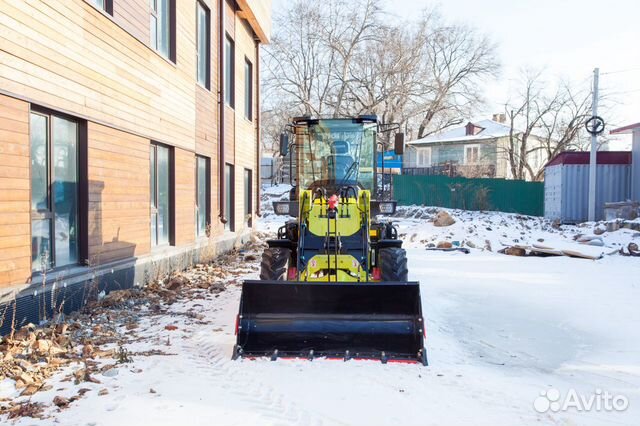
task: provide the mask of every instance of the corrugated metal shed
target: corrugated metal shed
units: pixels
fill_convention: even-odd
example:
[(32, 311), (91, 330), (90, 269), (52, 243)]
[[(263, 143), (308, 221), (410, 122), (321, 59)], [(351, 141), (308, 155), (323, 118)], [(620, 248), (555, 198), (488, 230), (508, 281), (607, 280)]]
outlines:
[[(589, 156), (589, 152), (563, 152), (556, 157), (545, 167), (545, 217), (554, 220), (559, 220), (564, 223), (577, 223), (586, 221), (588, 217)], [(596, 187), (596, 220), (604, 220), (604, 203), (624, 201), (630, 198), (631, 190), (631, 152), (599, 152), (597, 156)]]

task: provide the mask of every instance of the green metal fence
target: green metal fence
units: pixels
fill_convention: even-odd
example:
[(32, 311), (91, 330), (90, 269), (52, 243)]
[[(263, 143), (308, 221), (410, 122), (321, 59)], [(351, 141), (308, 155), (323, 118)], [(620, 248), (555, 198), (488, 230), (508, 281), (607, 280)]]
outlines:
[(394, 175), (393, 180), (393, 194), (399, 205), (422, 205), (471, 210), (491, 210), (539, 216), (544, 215), (544, 183), (515, 180), (476, 178), (471, 179), (458, 177), (454, 178), (443, 176), (428, 176)]

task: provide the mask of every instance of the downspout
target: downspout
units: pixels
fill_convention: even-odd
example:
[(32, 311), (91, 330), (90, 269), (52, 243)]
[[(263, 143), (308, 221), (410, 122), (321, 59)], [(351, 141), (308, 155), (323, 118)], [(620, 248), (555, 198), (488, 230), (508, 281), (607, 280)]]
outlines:
[(226, 224), (225, 211), (225, 174), (226, 168), (224, 143), (225, 145), (225, 78), (224, 74), (225, 70), (225, 53), (224, 49), (225, 33), (225, 0), (218, 0), (219, 8), (219, 44), (218, 48), (219, 56), (219, 122), (218, 126), (219, 130), (218, 144), (219, 152), (219, 216), (221, 223)]
[(255, 202), (256, 207), (255, 212), (259, 218), (261, 215), (260, 195), (261, 189), (261, 132), (260, 127), (261, 123), (260, 118), (261, 107), (260, 102), (260, 54), (259, 56), (260, 43), (259, 38), (254, 38), (255, 48), (255, 55), (256, 71), (255, 76), (256, 98), (256, 172), (257, 184)]

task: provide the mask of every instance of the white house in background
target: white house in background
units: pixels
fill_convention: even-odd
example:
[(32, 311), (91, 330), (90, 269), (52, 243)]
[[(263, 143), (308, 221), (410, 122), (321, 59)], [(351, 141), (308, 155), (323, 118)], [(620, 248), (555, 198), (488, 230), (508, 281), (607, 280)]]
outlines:
[[(512, 178), (507, 152), (510, 128), (505, 122), (506, 118), (504, 114), (495, 114), (492, 119), (470, 122), (463, 126), (449, 129), (437, 134), (430, 135), (424, 138), (408, 142), (403, 159), (403, 174), (440, 174), (470, 177), (479, 177)], [(529, 162), (535, 170), (541, 169), (548, 160), (544, 150), (536, 150), (530, 154)], [(531, 149), (537, 144), (542, 144), (537, 137), (532, 135), (528, 140)]]

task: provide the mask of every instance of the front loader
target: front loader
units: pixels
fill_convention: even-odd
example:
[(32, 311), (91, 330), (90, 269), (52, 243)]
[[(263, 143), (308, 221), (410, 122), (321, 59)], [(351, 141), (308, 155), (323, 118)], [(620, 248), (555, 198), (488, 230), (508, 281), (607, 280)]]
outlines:
[[(260, 280), (244, 281), (236, 327), (237, 338), (233, 357), (269, 357), (274, 360), (280, 357), (362, 359), (417, 362), (427, 365), (427, 354), (424, 346), (425, 326), (422, 315), (419, 283), (408, 281), (407, 257), (396, 229), (390, 222), (376, 222), (377, 213), (394, 213), (396, 202), (384, 199), (377, 168), (378, 134), (390, 130), (390, 126), (381, 125), (375, 116), (362, 116), (354, 118), (328, 119), (296, 118), (281, 137), (280, 151), (295, 163), (295, 185), (289, 201), (273, 203), (276, 214), (295, 216), (278, 230), (277, 238), (269, 241), (262, 258)], [(397, 133), (395, 153), (403, 153), (403, 134)], [(372, 193), (380, 198), (372, 200)]]

